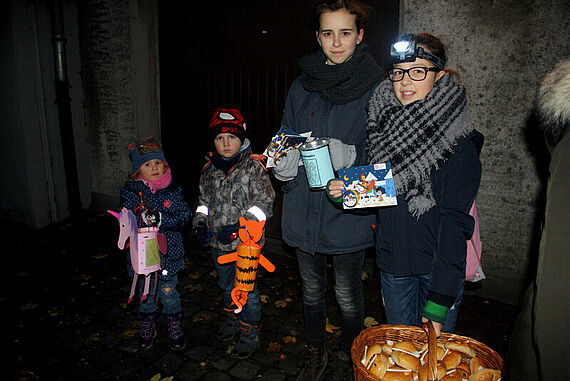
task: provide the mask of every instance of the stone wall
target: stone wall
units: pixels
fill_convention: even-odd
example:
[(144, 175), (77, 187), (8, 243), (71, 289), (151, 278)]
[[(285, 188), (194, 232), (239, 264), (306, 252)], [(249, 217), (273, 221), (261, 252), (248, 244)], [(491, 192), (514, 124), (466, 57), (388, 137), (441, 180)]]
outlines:
[(570, 52), (570, 17), (570, 2), (563, 0), (542, 1), (440, 0), (402, 0), (400, 12), (400, 33), (429, 32), (441, 38), (448, 51), (448, 67), (459, 71), (461, 83), (467, 88), (469, 106), (476, 125), (486, 138), (482, 154), (483, 176), (477, 200), (483, 246), (484, 271), (487, 277), (476, 292), (505, 302), (517, 303), (528, 278), (527, 274), (534, 275), (535, 236), (541, 211), (539, 199), (544, 179), (544, 171), (536, 166), (538, 158), (533, 155), (541, 143), (540, 139), (528, 138), (533, 123), (532, 110), (535, 94), (542, 77)]
[(119, 190), (131, 169), (130, 162), (126, 148), (131, 141), (151, 135), (160, 138), (157, 77), (155, 1), (146, 1), (86, 0), (79, 3), (79, 16), (81, 32), (81, 50), (83, 66), (86, 104), (86, 125), (89, 149), (91, 179), (94, 208), (98, 210), (116, 206)]

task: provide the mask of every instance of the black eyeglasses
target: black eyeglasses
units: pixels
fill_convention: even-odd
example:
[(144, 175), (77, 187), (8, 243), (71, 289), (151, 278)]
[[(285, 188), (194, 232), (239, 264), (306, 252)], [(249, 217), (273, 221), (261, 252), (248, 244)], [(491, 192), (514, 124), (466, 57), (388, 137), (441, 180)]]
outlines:
[(397, 82), (401, 81), (406, 73), (408, 73), (409, 78), (414, 81), (423, 81), (427, 76), (429, 71), (438, 72), (442, 70), (438, 68), (418, 67), (412, 67), (408, 69), (393, 68), (389, 73), (389, 79), (393, 82)]

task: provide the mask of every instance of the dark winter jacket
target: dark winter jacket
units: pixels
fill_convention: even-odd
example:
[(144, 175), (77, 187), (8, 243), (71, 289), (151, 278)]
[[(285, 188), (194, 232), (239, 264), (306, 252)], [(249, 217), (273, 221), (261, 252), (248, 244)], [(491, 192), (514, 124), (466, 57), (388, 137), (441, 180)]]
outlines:
[[(173, 179), (170, 185), (163, 189), (157, 191), (153, 194), (148, 186), (144, 184), (142, 180), (138, 180), (134, 181), (128, 180), (121, 189), (120, 196), (121, 207), (125, 207), (133, 211), (139, 222), (139, 227), (143, 227), (147, 226), (140, 217), (140, 203), (139, 191), (151, 207), (161, 214), (159, 232), (165, 235), (167, 239), (167, 253), (165, 257), (165, 268), (158, 273), (161, 280), (168, 280), (185, 268), (184, 251), (181, 229), (190, 220), (191, 214), (189, 207), (183, 197), (181, 188), (175, 184)], [(133, 271), (130, 261), (130, 256), (128, 256), (128, 274), (133, 277)]]
[[(272, 216), (275, 194), (268, 175), (261, 163), (253, 158), (251, 148), (247, 148), (243, 151), (237, 163), (229, 171), (227, 175), (210, 161), (208, 161), (202, 171), (199, 188), (200, 192), (198, 206), (193, 222), (194, 226), (207, 226), (210, 231), (216, 233), (220, 231), (223, 226), (232, 225), (238, 223), (241, 216), (249, 220), (259, 220), (259, 210), (267, 220)], [(240, 242), (237, 238), (229, 244), (223, 244), (218, 241), (215, 233), (210, 242), (210, 246), (225, 251), (235, 250)], [(263, 245), (263, 238), (258, 244)]]
[(468, 213), (476, 196), (481, 178), (481, 164), (478, 156), (482, 147), (484, 138), (482, 134), (474, 130), (470, 135), (458, 142), (453, 154), (438, 170), (434, 170), (431, 175), (432, 190), (437, 205), (416, 219), (409, 213), (406, 200), (401, 196), (397, 196), (398, 206), (379, 208), (376, 226), (376, 249), (377, 261), (381, 270), (396, 276), (431, 274), (428, 299), (440, 305), (451, 306), (458, 293), (461, 280), (465, 278), (466, 254), (466, 241), (473, 235), (474, 219)]
[[(311, 253), (338, 254), (358, 251), (373, 246), (373, 238), (372, 227), (375, 211), (344, 211), (329, 200), (324, 190), (314, 191), (309, 189), (304, 167), (300, 165), (298, 175), (283, 187), (284, 196), (282, 218), (282, 231), (283, 239), (286, 243), (303, 251)], [(339, 139), (344, 143), (356, 146), (357, 155), (354, 166), (366, 164), (366, 110), (374, 85), (358, 99), (345, 104), (335, 105), (322, 99), (318, 93), (305, 91), (298, 78), (292, 85), (287, 96), (282, 124), (299, 133), (311, 131), (313, 137), (330, 137)]]

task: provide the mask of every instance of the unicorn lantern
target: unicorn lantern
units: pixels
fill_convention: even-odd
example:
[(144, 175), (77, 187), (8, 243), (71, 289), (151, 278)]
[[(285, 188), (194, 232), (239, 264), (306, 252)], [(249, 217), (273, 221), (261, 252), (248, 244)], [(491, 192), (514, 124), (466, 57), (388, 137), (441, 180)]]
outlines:
[(155, 289), (157, 282), (158, 272), (161, 268), (161, 261), (159, 251), (164, 254), (167, 252), (167, 244), (166, 237), (162, 234), (158, 232), (158, 227), (138, 228), (137, 219), (131, 210), (123, 207), (120, 213), (109, 210), (107, 211), (118, 219), (120, 231), (119, 232), (118, 246), (121, 250), (126, 247), (130, 247), (130, 260), (135, 274), (134, 274), (128, 303), (132, 302), (135, 291), (138, 275), (145, 275), (145, 282), (144, 291), (140, 301), (146, 300), (149, 292), (150, 276), (153, 272), (155, 275)]
[(237, 248), (237, 252), (227, 254), (219, 257), (217, 262), (224, 264), (235, 261), (235, 277), (234, 288), (231, 293), (232, 300), (236, 306), (235, 313), (240, 313), (247, 301), (248, 293), (254, 290), (258, 266), (260, 263), (267, 271), (273, 272), (276, 267), (261, 254), (261, 246), (256, 243), (260, 240), (263, 234), (263, 229), (265, 221), (258, 222), (240, 217), (240, 228), (238, 233), (241, 241)]

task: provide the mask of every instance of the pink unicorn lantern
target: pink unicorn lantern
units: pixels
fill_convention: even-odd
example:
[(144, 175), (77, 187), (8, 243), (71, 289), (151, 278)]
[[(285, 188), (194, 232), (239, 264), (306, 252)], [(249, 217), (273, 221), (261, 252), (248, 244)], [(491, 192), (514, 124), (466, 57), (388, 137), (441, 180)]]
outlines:
[(158, 227), (138, 228), (137, 219), (131, 210), (123, 207), (120, 213), (108, 210), (109, 213), (116, 217), (119, 221), (119, 233), (118, 246), (121, 250), (127, 247), (130, 247), (130, 258), (134, 273), (128, 304), (132, 301), (135, 291), (138, 275), (145, 275), (145, 285), (143, 294), (141, 298), (142, 301), (146, 300), (149, 292), (150, 280), (150, 274), (155, 273), (155, 289), (157, 283), (158, 271), (161, 270), (161, 263), (159, 251), (166, 255), (167, 249), (167, 244), (166, 237), (162, 234), (158, 232)]

